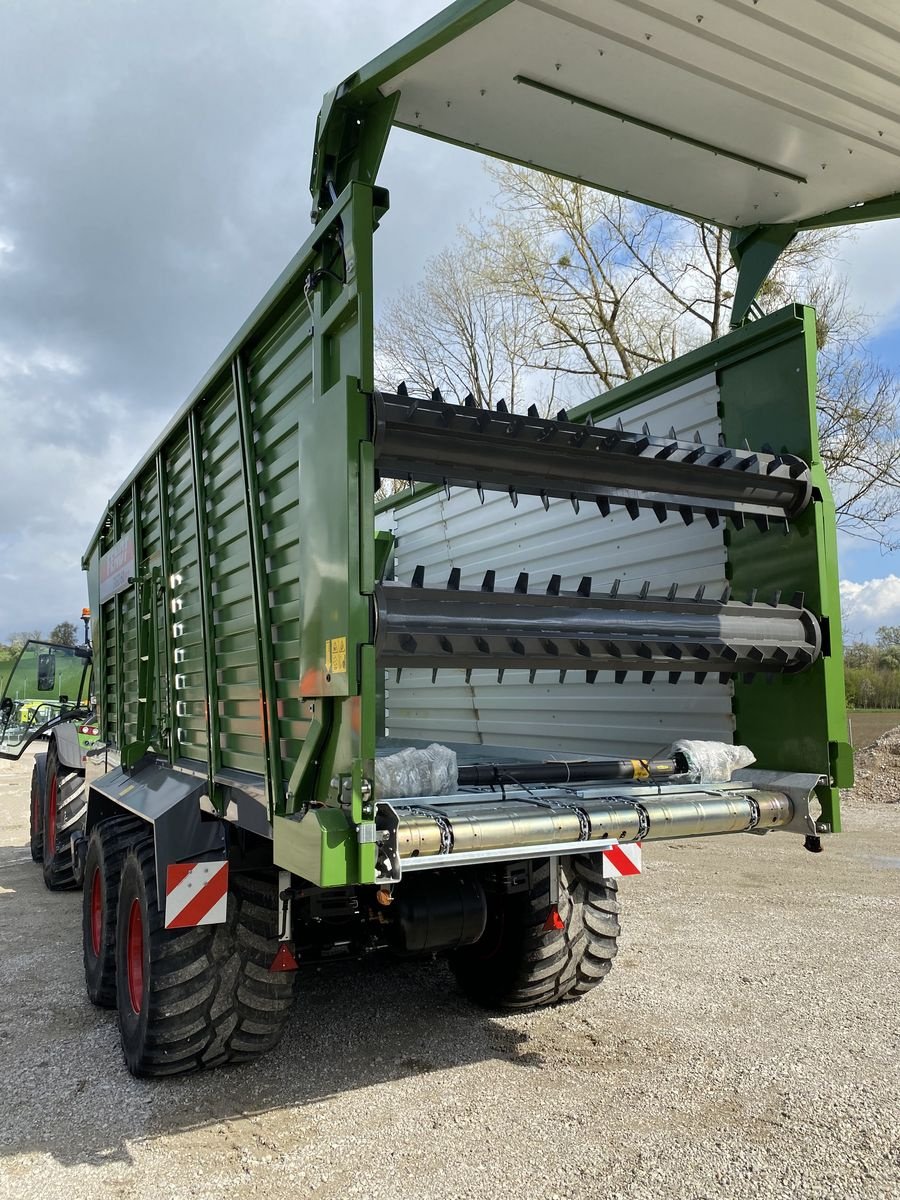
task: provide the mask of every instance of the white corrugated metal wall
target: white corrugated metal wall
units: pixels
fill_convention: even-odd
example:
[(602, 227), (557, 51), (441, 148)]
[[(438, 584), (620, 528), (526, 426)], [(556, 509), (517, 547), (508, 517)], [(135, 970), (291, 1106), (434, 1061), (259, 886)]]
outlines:
[[(531, 587), (542, 590), (553, 573), (561, 574), (563, 588), (574, 589), (584, 574), (593, 577), (595, 591), (621, 578), (623, 593), (634, 592), (649, 579), (652, 593), (664, 595), (673, 582), (695, 589), (700, 584), (725, 586), (723, 529), (712, 530), (701, 517), (687, 528), (675, 514), (663, 525), (649, 512), (632, 521), (623, 510), (603, 519), (593, 505), (583, 504), (577, 515), (568, 501), (552, 500), (546, 513), (538, 497), (521, 496), (515, 509), (505, 494), (487, 493), (482, 506), (475, 491), (455, 488), (449, 501), (442, 492), (379, 515), (378, 526), (396, 534), (395, 578), (408, 582), (416, 565), (424, 565), (426, 585), (443, 586), (452, 567), (460, 568), (462, 586), (480, 586), (485, 570), (496, 570), (496, 587), (512, 587), (520, 571), (529, 571)], [(385, 731), (392, 738), (492, 744), (564, 752), (607, 754), (651, 754), (680, 736), (732, 741), (731, 687), (710, 679), (698, 686), (689, 675), (673, 686), (661, 674), (649, 686), (631, 679), (617, 686), (610, 675), (602, 672), (593, 686), (584, 682), (583, 674), (571, 672), (561, 685), (556, 671), (539, 671), (534, 684), (528, 684), (528, 671), (508, 670), (498, 685), (495, 671), (475, 670), (468, 686), (461, 670), (442, 669), (433, 683), (430, 670), (406, 669), (398, 685), (393, 671), (386, 672)], [(708, 375), (631, 408), (621, 416), (627, 429), (638, 431), (645, 420), (653, 433), (665, 434), (673, 424), (680, 437), (691, 437), (698, 428), (705, 443), (715, 445), (719, 431), (716, 377)]]

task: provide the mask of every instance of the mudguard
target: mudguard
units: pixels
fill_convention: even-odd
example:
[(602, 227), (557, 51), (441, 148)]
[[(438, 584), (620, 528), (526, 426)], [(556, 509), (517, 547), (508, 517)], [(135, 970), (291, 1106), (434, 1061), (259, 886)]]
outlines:
[(56, 742), (57, 756), (61, 765), (73, 770), (84, 771), (84, 757), (82, 748), (79, 742), (76, 723), (69, 721), (60, 724), (53, 729), (49, 736)]
[(205, 780), (156, 762), (148, 760), (129, 770), (119, 766), (90, 784), (86, 830), (88, 834), (97, 821), (115, 813), (130, 812), (153, 826), (159, 911), (165, 911), (167, 869), (171, 864), (202, 859), (224, 861), (227, 853), (225, 823), (201, 813), (200, 800), (207, 787)]

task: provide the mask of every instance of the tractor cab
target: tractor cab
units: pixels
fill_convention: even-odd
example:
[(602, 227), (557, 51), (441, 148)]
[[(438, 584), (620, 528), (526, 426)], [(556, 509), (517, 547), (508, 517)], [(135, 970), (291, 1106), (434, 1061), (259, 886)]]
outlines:
[[(0, 703), (0, 758), (17, 759), (32, 742), (63, 721), (82, 719), (87, 723), (91, 717), (90, 694), (92, 654), (89, 645), (77, 647), (30, 639), (25, 643), (4, 683)], [(95, 727), (89, 723), (79, 726), (79, 741), (83, 738), (93, 741), (96, 737)], [(93, 735), (81, 730), (94, 730)]]

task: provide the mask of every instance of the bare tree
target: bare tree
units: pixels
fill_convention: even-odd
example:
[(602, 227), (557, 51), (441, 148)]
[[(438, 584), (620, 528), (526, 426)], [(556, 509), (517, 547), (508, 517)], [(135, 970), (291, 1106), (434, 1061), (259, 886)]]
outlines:
[(388, 307), (379, 331), (378, 375), (383, 387), (390, 388), (403, 379), (412, 390), (430, 392), (436, 389), (460, 401), (470, 393), (480, 407), (492, 408), (502, 398), (513, 411), (518, 400), (523, 369), (537, 352), (531, 329), (531, 304), (512, 290), (496, 290), (479, 270), (477, 250), (465, 232), (459, 245), (442, 251), (426, 264), (424, 280), (416, 288), (401, 295)]
[[(500, 188), (493, 216), (462, 232), (458, 244), (429, 262), (423, 284), (388, 308), (381, 332), (381, 374), (406, 379), (422, 390), (446, 389), (458, 399), (471, 391), (480, 405), (493, 406), (501, 396), (514, 404), (526, 390), (544, 412), (555, 406), (557, 392), (567, 405), (611, 388), (726, 333), (737, 275), (729, 250), (727, 229), (670, 214), (558, 178), (502, 162), (487, 167)], [(900, 395), (895, 377), (872, 357), (865, 345), (870, 323), (848, 304), (846, 286), (832, 268), (836, 250), (847, 235), (844, 231), (821, 230), (802, 233), (791, 242), (757, 298), (757, 309), (770, 312), (797, 298), (816, 307), (819, 357), (818, 404), (822, 456), (833, 482), (840, 525), (891, 548), (900, 542)]]
[[(487, 166), (499, 187), (496, 215), (482, 227), (478, 245), (484, 271), (499, 291), (509, 290), (529, 301), (543, 327), (536, 366), (541, 352), (551, 348), (563, 355), (563, 369), (577, 376), (588, 376), (593, 390), (610, 388), (726, 332), (737, 274), (728, 249), (729, 232), (706, 222), (688, 219), (518, 166), (500, 163)], [(808, 289), (845, 235), (830, 229), (799, 234), (785, 251), (757, 301), (764, 310), (772, 310)]]

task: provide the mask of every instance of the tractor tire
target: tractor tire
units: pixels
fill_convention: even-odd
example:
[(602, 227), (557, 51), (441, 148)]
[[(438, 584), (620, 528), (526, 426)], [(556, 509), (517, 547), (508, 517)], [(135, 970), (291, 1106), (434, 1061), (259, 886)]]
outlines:
[(82, 914), (84, 971), (86, 988), (90, 1001), (98, 1007), (116, 1008), (116, 920), (121, 873), (126, 854), (133, 843), (147, 828), (143, 821), (129, 816), (115, 816), (101, 821), (92, 829), (85, 860)]
[(120, 1037), (126, 1064), (131, 1074), (142, 1077), (169, 1076), (253, 1059), (272, 1049), (280, 1038), (294, 1000), (296, 974), (269, 971), (278, 947), (278, 910), (275, 878), (232, 873), (229, 884), (227, 920), (224, 924), (173, 930), (164, 929), (164, 916), (158, 911), (153, 836), (141, 835), (126, 853), (121, 877), (116, 926), (116, 967)]
[(616, 882), (602, 876), (599, 858), (580, 856), (560, 859), (557, 909), (550, 903), (550, 861), (538, 860), (532, 864), (529, 891), (515, 894), (488, 894), (488, 921), (482, 938), (471, 946), (450, 953), (450, 965), (464, 994), (478, 1005), (497, 1010), (528, 1010), (579, 998), (602, 981), (611, 968), (620, 929)]
[(46, 887), (52, 891), (71, 890), (78, 887), (71, 848), (72, 835), (83, 830), (86, 814), (86, 797), (84, 783), (84, 772), (66, 767), (60, 763), (55, 740), (51, 740), (46, 757), (46, 781), (43, 798), (42, 845), (43, 876)]
[(43, 863), (43, 838), (42, 834), (43, 812), (43, 801), (46, 784), (46, 754), (37, 754), (34, 759), (31, 779), (30, 802), (30, 850), (32, 860), (36, 863)]

